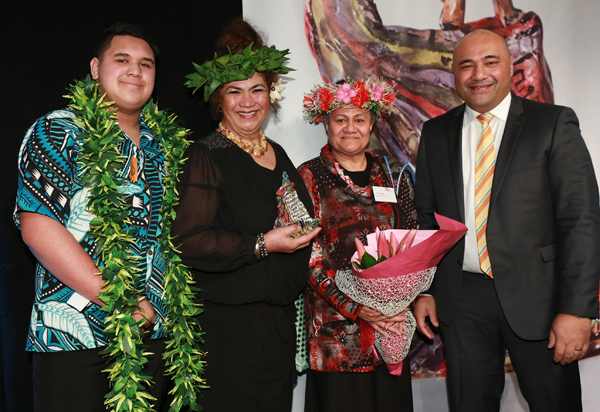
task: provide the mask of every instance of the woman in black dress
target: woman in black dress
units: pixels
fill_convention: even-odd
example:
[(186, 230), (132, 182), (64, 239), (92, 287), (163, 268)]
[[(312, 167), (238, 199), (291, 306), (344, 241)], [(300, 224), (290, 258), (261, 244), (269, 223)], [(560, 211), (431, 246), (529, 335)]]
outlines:
[[(291, 409), (293, 384), (295, 380), (295, 300), (306, 283), (310, 250), (307, 246), (319, 230), (293, 239), (290, 235), (300, 230), (296, 225), (273, 229), (278, 213), (276, 192), (282, 185), (282, 175), (286, 172), (304, 206), (312, 213), (311, 200), (299, 174), (281, 146), (265, 137), (261, 127), (281, 89), (276, 82), (278, 73), (286, 74), (289, 69), (282, 65), (286, 53), (264, 46), (257, 33), (244, 21), (238, 20), (225, 29), (218, 42), (217, 57), (226, 56), (217, 72), (198, 70), (199, 75), (190, 75), (189, 87), (195, 87), (204, 80), (206, 100), (210, 97), (211, 112), (221, 122), (217, 130), (189, 147), (179, 188), (180, 202), (174, 227), (184, 264), (191, 266), (205, 309), (199, 320), (205, 334), (203, 348), (207, 352), (206, 379), (210, 388), (204, 391), (201, 403), (206, 412), (227, 411), (286, 411)], [(242, 76), (247, 67), (257, 70), (243, 80), (231, 80), (226, 76)], [(213, 80), (223, 82), (215, 90)], [(253, 53), (245, 49), (252, 44)]]

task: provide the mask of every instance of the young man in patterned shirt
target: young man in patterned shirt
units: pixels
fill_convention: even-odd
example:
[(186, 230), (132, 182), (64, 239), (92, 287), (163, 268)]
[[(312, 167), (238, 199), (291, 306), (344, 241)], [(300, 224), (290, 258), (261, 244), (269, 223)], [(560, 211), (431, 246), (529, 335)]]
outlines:
[[(94, 217), (86, 208), (89, 189), (79, 183), (84, 174), (78, 161), (81, 151), (81, 141), (77, 137), (88, 130), (75, 122), (76, 116), (71, 108), (54, 111), (38, 119), (27, 132), (19, 154), (19, 186), (14, 217), (22, 232), (22, 237), (37, 259), (36, 292), (26, 350), (33, 352), (34, 405), (36, 411), (104, 411), (104, 397), (109, 391), (106, 358), (100, 354), (108, 342), (104, 332), (104, 320), (108, 314), (100, 309), (105, 304), (98, 297), (104, 282), (94, 261), (98, 251), (96, 242), (89, 234), (90, 221)], [(164, 330), (163, 273), (165, 262), (157, 247), (161, 236), (160, 205), (164, 190), (165, 161), (155, 137), (141, 117), (141, 111), (153, 92), (157, 49), (149, 34), (139, 27), (119, 22), (105, 31), (99, 40), (95, 57), (90, 61), (91, 77), (101, 84), (100, 93), (106, 93), (105, 101), (115, 103), (109, 109), (114, 110), (123, 136), (119, 149), (125, 159), (121, 173), (127, 183), (118, 190), (127, 194), (125, 207), (135, 239), (130, 249), (140, 260), (141, 274), (136, 281), (144, 293), (134, 318), (139, 321), (145, 318), (146, 343), (153, 354), (145, 366), (144, 373), (152, 377), (155, 384), (149, 392), (158, 399), (155, 405), (158, 411), (166, 388), (162, 359)]]

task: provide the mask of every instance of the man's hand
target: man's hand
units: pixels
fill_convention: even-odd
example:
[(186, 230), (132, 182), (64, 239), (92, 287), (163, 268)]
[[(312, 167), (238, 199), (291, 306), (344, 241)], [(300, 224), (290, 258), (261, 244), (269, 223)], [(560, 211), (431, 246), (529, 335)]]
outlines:
[(416, 320), (418, 330), (430, 339), (434, 339), (434, 333), (429, 327), (426, 322), (426, 318), (429, 317), (430, 321), (434, 326), (438, 327), (439, 325), (436, 312), (436, 304), (433, 296), (420, 296), (416, 298), (413, 311), (413, 314)]
[(564, 365), (580, 359), (588, 352), (590, 337), (591, 320), (588, 318), (579, 319), (577, 316), (568, 314), (558, 314), (554, 320), (550, 332), (548, 348), (554, 348), (554, 362)]
[(144, 330), (151, 329), (156, 322), (156, 315), (151, 303), (147, 298), (142, 298), (139, 302), (139, 304), (141, 311), (136, 311), (132, 317), (138, 322), (145, 317), (146, 321), (141, 325), (141, 329)]

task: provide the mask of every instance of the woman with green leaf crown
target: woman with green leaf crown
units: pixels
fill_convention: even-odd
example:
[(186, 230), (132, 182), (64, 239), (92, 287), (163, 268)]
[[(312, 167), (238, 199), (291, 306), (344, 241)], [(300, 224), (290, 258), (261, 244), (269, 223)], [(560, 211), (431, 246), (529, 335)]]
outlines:
[(364, 81), (353, 80), (349, 77), (338, 82), (318, 85), (304, 96), (304, 116), (313, 124), (324, 123), (328, 139), (319, 156), (301, 165), (299, 170), (311, 195), (316, 219), (320, 219), (322, 230), (313, 242), (308, 285), (305, 292), (310, 368), (307, 374), (305, 412), (341, 411), (400, 412), (413, 411), (409, 361), (404, 362), (401, 376), (391, 375), (374, 352), (375, 330), (385, 335), (392, 333), (400, 334), (402, 329), (392, 326), (397, 322), (403, 323), (406, 319), (402, 313), (393, 317), (385, 316), (377, 310), (357, 303), (344, 294), (335, 283), (336, 271), (351, 269), (351, 257), (356, 252), (355, 237), (366, 245), (366, 236), (378, 230), (417, 228), (417, 218), (413, 200), (414, 192), (410, 170), (392, 157), (383, 157), (367, 150), (373, 125), (380, 116), (394, 112), (395, 91), (392, 84), (381, 78), (371, 78)]
[(219, 38), (215, 57), (201, 65), (195, 65), (196, 72), (188, 76), (187, 86), (196, 89), (203, 87), (204, 100), (208, 101), (213, 118), (220, 122), (216, 130), (189, 147), (185, 155), (187, 159), (178, 189), (180, 200), (174, 228), (184, 264), (189, 266), (201, 291), (199, 295), (203, 301), (204, 311), (199, 318), (205, 333), (202, 348), (207, 352), (205, 377), (210, 388), (203, 392), (202, 405), (206, 411), (286, 411), (291, 409), (293, 384), (295, 380), (295, 300), (306, 283), (311, 240), (319, 230), (292, 238), (302, 228), (295, 225), (273, 229), (278, 213), (277, 193), (282, 185), (282, 176), (287, 173), (301, 205), (311, 210), (310, 197), (299, 174), (281, 146), (266, 137), (261, 129), (270, 111), (274, 109), (281, 89), (277, 74), (287, 74), (291, 69), (283, 65), (288, 52), (265, 46), (261, 38), (251, 26), (242, 20), (236, 20), (223, 30)]

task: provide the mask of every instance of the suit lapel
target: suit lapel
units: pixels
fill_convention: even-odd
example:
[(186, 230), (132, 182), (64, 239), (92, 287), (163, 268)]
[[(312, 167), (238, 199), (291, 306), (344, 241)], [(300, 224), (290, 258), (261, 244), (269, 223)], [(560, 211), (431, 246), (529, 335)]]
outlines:
[(449, 126), (449, 151), (451, 170), (451, 174), (453, 181), (455, 194), (461, 222), (465, 222), (464, 203), (464, 188), (462, 168), (462, 126), (464, 115), (465, 105), (461, 105), (461, 110), (457, 110)]
[(502, 184), (508, 170), (509, 165), (524, 122), (525, 116), (521, 99), (513, 93), (509, 113), (497, 158), (495, 168), (490, 203), (490, 208), (494, 203), (502, 186)]

